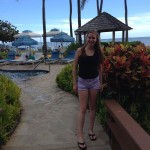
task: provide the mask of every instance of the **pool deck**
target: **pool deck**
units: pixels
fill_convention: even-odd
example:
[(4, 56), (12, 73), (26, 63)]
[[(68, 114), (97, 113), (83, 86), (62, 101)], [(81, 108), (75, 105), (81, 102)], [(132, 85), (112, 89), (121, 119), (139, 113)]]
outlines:
[[(77, 131), (77, 117), (78, 109), (79, 105), (77, 97), (60, 89), (57, 85), (55, 81), (57, 75), (65, 65), (56, 64), (52, 64), (50, 67), (50, 73), (41, 76), (31, 77), (28, 79), (15, 81), (22, 90), (20, 99), (23, 107), (22, 115), (21, 120), (15, 131), (8, 142), (2, 149), (5, 150), (78, 150), (76, 133)], [(88, 150), (111, 150), (108, 137), (98, 121), (96, 120), (94, 129), (98, 139), (94, 142), (89, 140), (88, 133), (88, 114), (86, 114), (85, 126), (84, 131), (85, 140)], [(32, 65), (4, 65), (0, 67), (0, 69), (32, 69), (35, 67)], [(49, 66), (44, 64), (40, 64), (36, 69), (42, 69), (49, 70)]]

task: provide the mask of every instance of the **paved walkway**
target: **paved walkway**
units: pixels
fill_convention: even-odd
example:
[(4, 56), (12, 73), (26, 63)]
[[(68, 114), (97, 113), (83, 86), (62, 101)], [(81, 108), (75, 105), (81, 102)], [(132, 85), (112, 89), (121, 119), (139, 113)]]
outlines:
[[(57, 86), (55, 79), (57, 75), (64, 66), (65, 65), (51, 64), (51, 72), (45, 75), (40, 76), (32, 77), (26, 80), (19, 80), (15, 82), (20, 86), (22, 90), (21, 99), (23, 110), (21, 118), (21, 122), (20, 122), (11, 138), (8, 142), (3, 148), (3, 150), (78, 150), (76, 133), (77, 131), (76, 127), (78, 107), (78, 98), (68, 93), (63, 91), (59, 88)], [(96, 119), (95, 128), (95, 132), (98, 138), (96, 142), (91, 142), (88, 137), (88, 120), (86, 115), (85, 130), (84, 128), (85, 141), (88, 147), (88, 150), (110, 150), (109, 142), (108, 137), (103, 130), (103, 129)], [(16, 65), (12, 66), (6, 65), (0, 67), (0, 68), (19, 69), (31, 69), (34, 67), (31, 65), (26, 65), (28, 66), (22, 65), (18, 66)], [(44, 69), (48, 70), (48, 65), (42, 64), (36, 69)]]

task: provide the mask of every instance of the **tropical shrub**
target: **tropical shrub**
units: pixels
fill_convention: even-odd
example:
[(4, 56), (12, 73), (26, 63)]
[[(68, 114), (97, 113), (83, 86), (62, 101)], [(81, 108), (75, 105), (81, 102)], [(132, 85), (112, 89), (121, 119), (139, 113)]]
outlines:
[(139, 122), (144, 129), (149, 133), (150, 133), (150, 120), (149, 116), (150, 112), (150, 62), (150, 54), (148, 50), (143, 43), (134, 47), (129, 45), (116, 44), (112, 47), (108, 47), (104, 49), (104, 53), (106, 57), (103, 65), (104, 91), (103, 96), (106, 96), (106, 92), (110, 99), (111, 98), (115, 98), (127, 111), (133, 118)]
[[(126, 43), (122, 42), (115, 42), (115, 44), (126, 44), (126, 45), (134, 47), (143, 43), (140, 41), (133, 41), (131, 42), (124, 42)], [(111, 47), (112, 46), (113, 47), (114, 46), (114, 42), (110, 41), (108, 42), (101, 42), (102, 48), (103, 46), (106, 47)]]
[[(143, 83), (147, 88), (147, 84), (149, 80), (150, 74), (149, 75), (150, 63), (150, 55), (144, 45), (140, 45), (136, 47), (132, 48), (123, 46), (124, 45), (116, 45), (112, 48), (109, 48), (103, 51), (106, 57), (106, 58), (104, 62), (104, 69), (103, 67), (104, 73), (104, 81), (105, 85), (109, 85), (107, 86), (114, 88), (110, 91), (117, 91), (117, 93), (119, 88), (120, 92), (127, 92), (127, 93), (131, 92), (131, 89), (136, 92), (135, 89), (138, 90), (138, 88), (140, 93), (142, 87), (143, 90)], [(146, 97), (149, 97), (149, 95), (146, 95)], [(145, 81), (144, 83), (142, 82)]]
[(73, 85), (72, 72), (72, 64), (68, 64), (70, 65), (66, 65), (65, 68), (63, 68), (61, 72), (57, 75), (56, 80), (57, 83), (59, 87), (65, 91), (72, 93), (73, 93), (73, 87), (72, 89)]
[(12, 80), (4, 76), (0, 75), (0, 108), (2, 108), (2, 112), (0, 114), (0, 145), (5, 144), (8, 140), (10, 136), (18, 122), (19, 116), (20, 118), (21, 107), (20, 100), (19, 102), (20, 94), (21, 90), (20, 89)]
[[(137, 45), (139, 46), (133, 48), (126, 46), (126, 47), (122, 45), (116, 45), (112, 48), (111, 48), (104, 50), (104, 53), (106, 57), (103, 65), (104, 83), (104, 84), (106, 88), (106, 85), (108, 90), (108, 86), (114, 94), (114, 96), (116, 92), (121, 94), (125, 94), (134, 96), (134, 98), (138, 99), (141, 94), (144, 99), (149, 99), (150, 97), (148, 90), (150, 74), (150, 55), (145, 46), (143, 45)], [(144, 91), (145, 92), (144, 94), (140, 93)]]

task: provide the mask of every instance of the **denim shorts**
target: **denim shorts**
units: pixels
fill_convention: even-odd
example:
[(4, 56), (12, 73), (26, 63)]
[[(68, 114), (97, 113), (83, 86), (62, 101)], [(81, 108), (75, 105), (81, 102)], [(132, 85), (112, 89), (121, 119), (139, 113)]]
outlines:
[(78, 90), (83, 90), (96, 89), (100, 89), (100, 83), (99, 76), (95, 77), (97, 78), (89, 79), (84, 79), (80, 77), (78, 77)]

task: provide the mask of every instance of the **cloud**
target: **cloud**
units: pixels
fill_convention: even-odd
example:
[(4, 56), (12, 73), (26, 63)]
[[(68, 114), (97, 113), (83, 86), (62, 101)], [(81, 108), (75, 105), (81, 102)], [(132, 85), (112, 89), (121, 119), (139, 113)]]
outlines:
[[(146, 12), (148, 13), (143, 13), (137, 14), (134, 16), (129, 16), (128, 19), (128, 25), (133, 28), (133, 29), (129, 31), (129, 36), (132, 37), (139, 37), (150, 36), (150, 12)], [(54, 28), (55, 27), (63, 31), (63, 32), (67, 32), (69, 34), (70, 31), (69, 26), (69, 20), (67, 19), (63, 19), (61, 20), (55, 20), (51, 21), (56, 23), (48, 25), (46, 25), (50, 28)], [(77, 18), (73, 18), (72, 20), (72, 24), (73, 30), (76, 30), (78, 27), (78, 22)], [(83, 25), (92, 19), (93, 18), (82, 18), (81, 22), (82, 24)], [(111, 32), (109, 33), (103, 33), (101, 34), (105, 37), (103, 38), (110, 38), (112, 37), (112, 33)], [(122, 32), (116, 32), (116, 37), (122, 37)], [(125, 22), (125, 21), (124, 17), (118, 18), (120, 21)]]
[[(148, 12), (146, 13), (137, 14), (134, 16), (129, 16), (128, 19), (128, 25), (133, 28), (133, 29), (129, 31), (129, 37), (139, 37), (150, 36), (150, 12)], [(70, 34), (70, 32), (69, 19), (64, 18), (64, 19), (47, 20), (46, 22), (47, 24), (46, 29), (47, 27), (47, 32), (54, 28), (57, 28), (66, 33)], [(42, 34), (43, 30), (42, 23), (40, 24), (26, 24), (28, 25), (22, 24), (18, 24), (16, 25), (18, 29), (22, 29), (20, 31), (26, 30), (27, 29), (32, 31), (38, 33)], [(74, 29), (75, 31), (78, 27), (78, 19), (76, 18), (72, 18), (72, 22), (73, 32), (74, 35)], [(102, 38), (112, 38), (112, 33), (110, 32), (106, 33), (102, 33)], [(83, 25), (92, 19), (93, 18), (82, 18), (81, 23)], [(122, 37), (122, 32), (116, 32), (116, 37), (118, 38)], [(121, 20), (119, 21), (125, 22), (124, 17), (122, 17), (117, 19)]]
[[(57, 28), (61, 31), (68, 33), (69, 36), (70, 34), (70, 28), (69, 19), (61, 19), (57, 20), (58, 19), (54, 20), (49, 20), (51, 21), (47, 20), (47, 31), (48, 31), (54, 28)], [(75, 36), (74, 32), (77, 28), (78, 30), (78, 19), (76, 18), (72, 18), (72, 22), (73, 34), (74, 38)], [(87, 19), (83, 18), (81, 21), (81, 25), (83, 25), (92, 19), (93, 18), (89, 18)]]
[[(129, 36), (134, 37), (139, 37), (150, 36), (150, 29), (149, 31), (150, 27), (150, 12), (145, 13), (137, 14), (134, 16), (128, 17), (128, 25), (133, 28), (133, 29), (129, 31)], [(118, 18), (120, 21), (124, 22), (124, 18)]]

